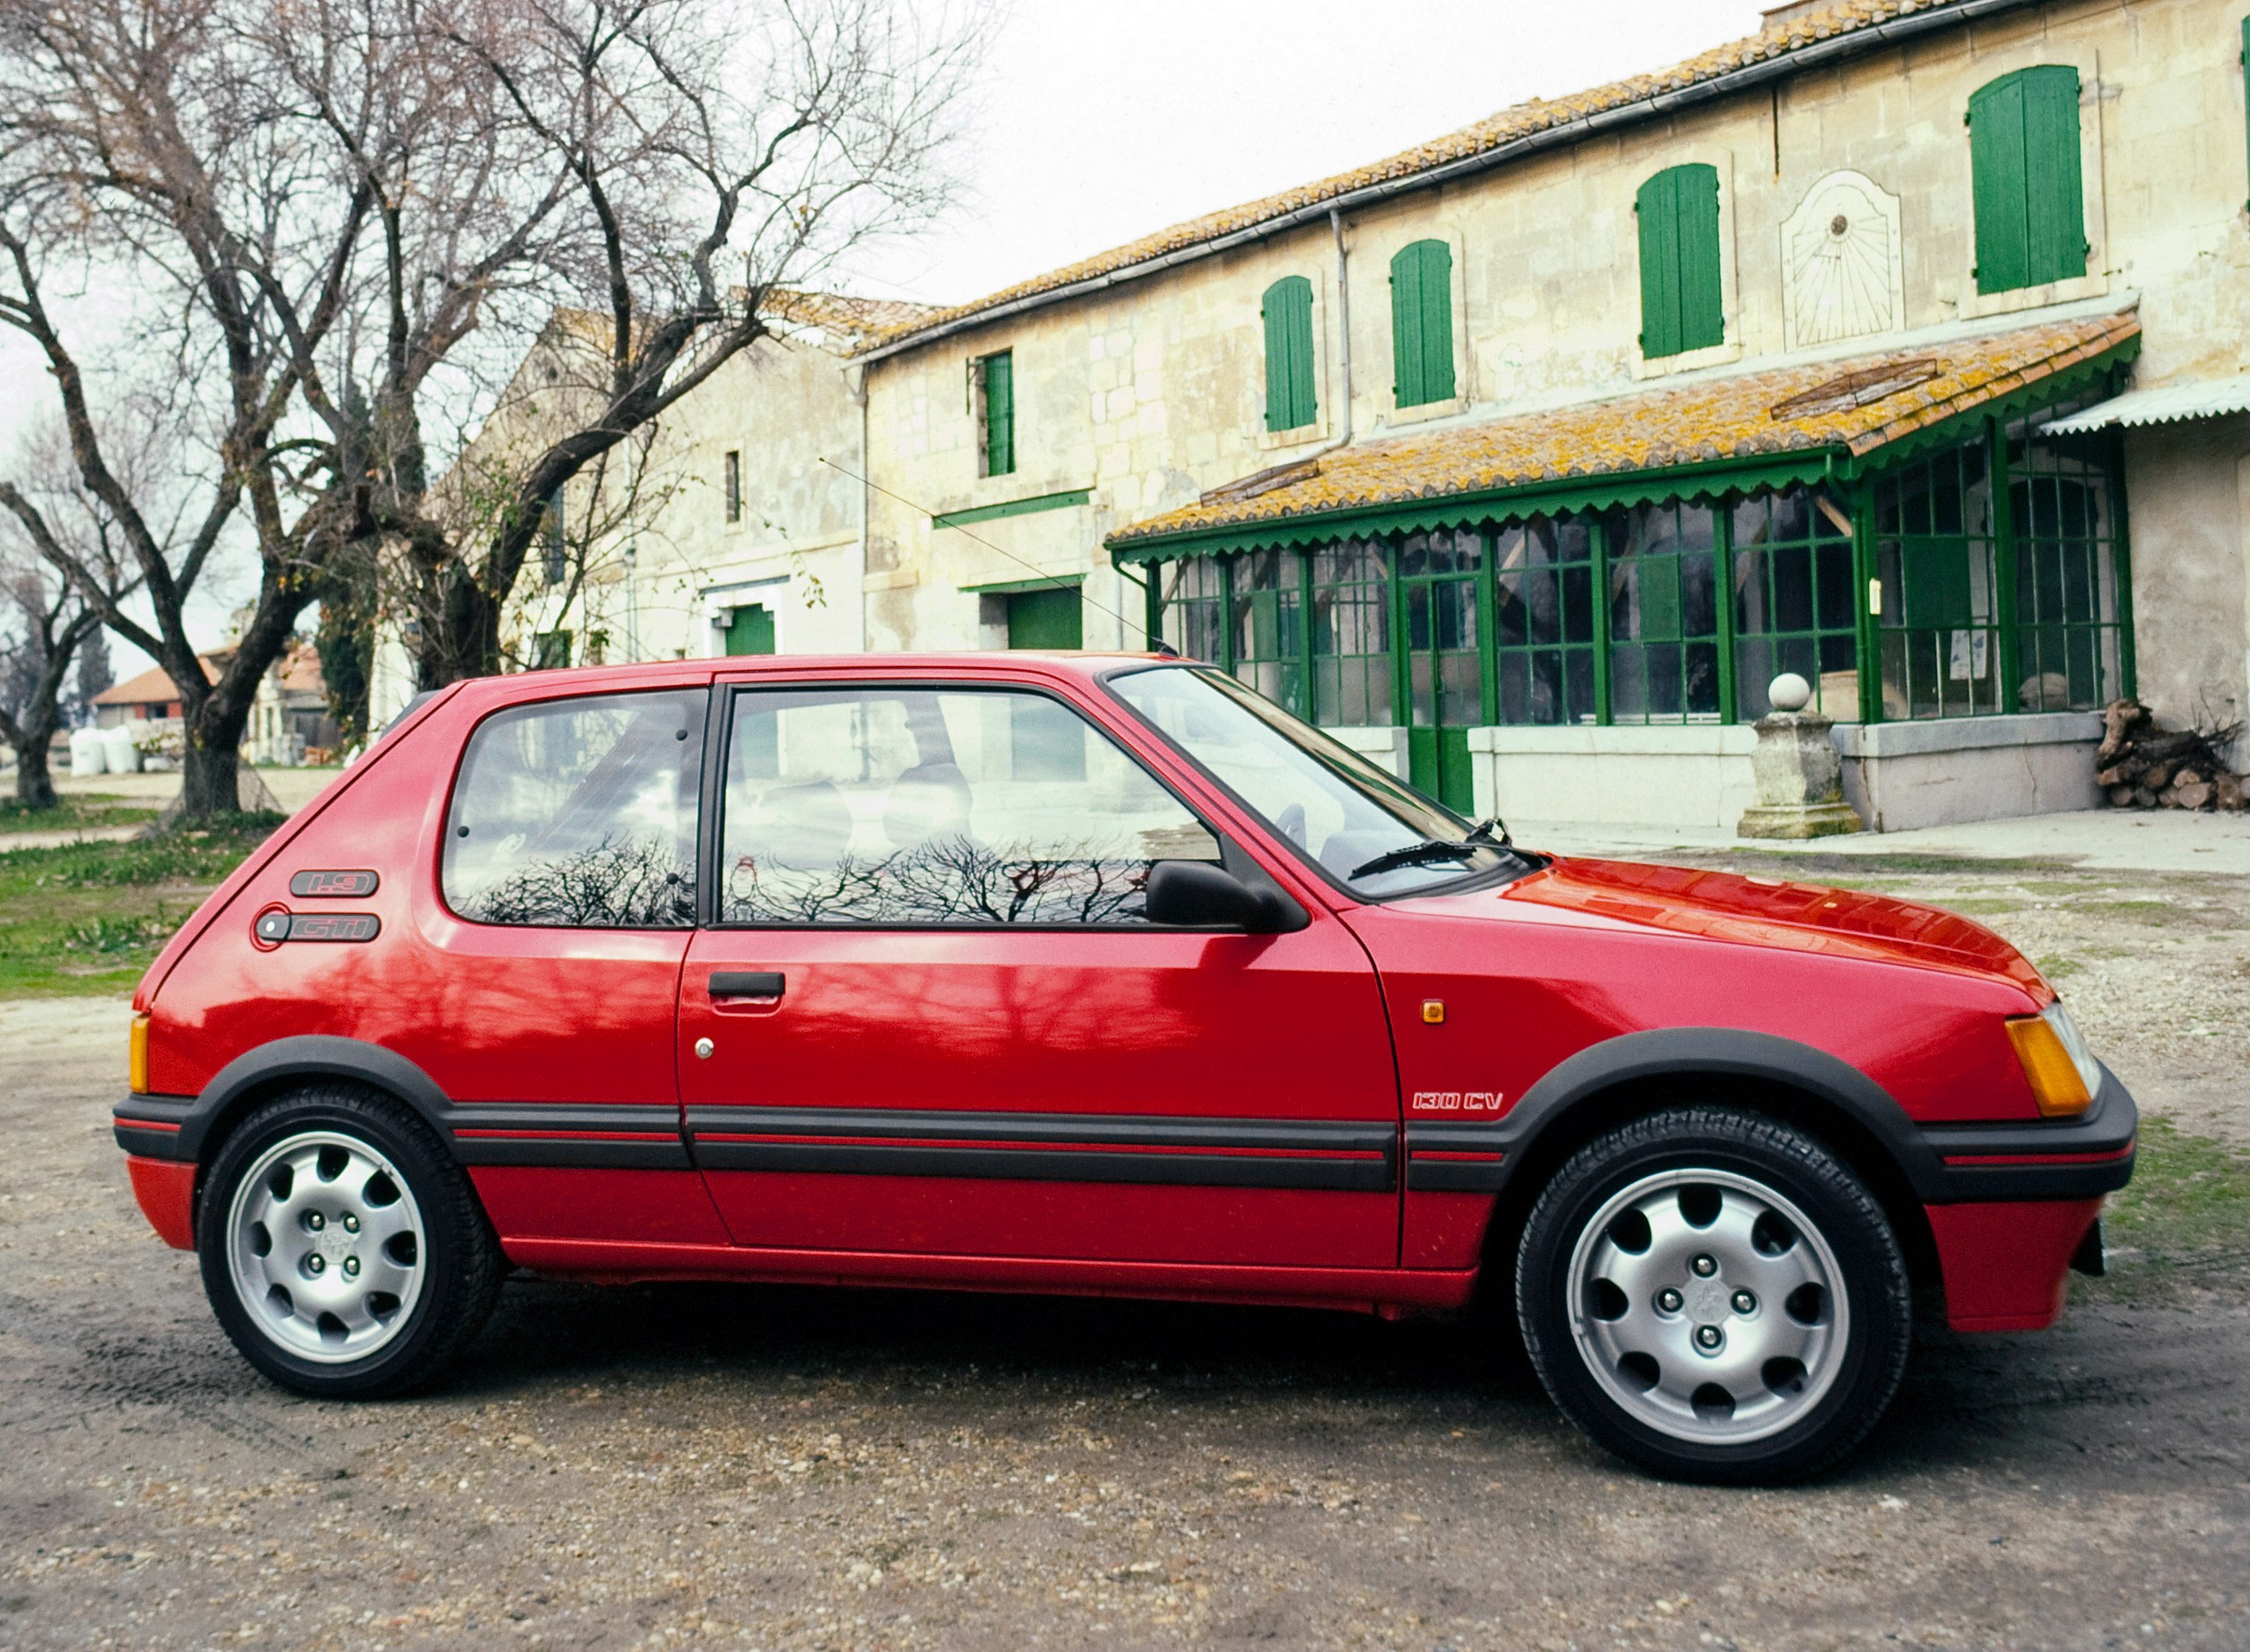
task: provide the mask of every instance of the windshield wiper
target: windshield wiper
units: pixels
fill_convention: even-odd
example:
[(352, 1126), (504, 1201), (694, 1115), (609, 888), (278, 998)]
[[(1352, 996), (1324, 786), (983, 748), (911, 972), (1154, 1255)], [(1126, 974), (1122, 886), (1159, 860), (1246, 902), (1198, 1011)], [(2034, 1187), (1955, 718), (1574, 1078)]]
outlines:
[(1496, 815), (1476, 825), (1460, 840), (1432, 839), (1384, 852), (1352, 870), (1347, 877), (1353, 880), (1379, 872), (1446, 861), (1460, 861), (1471, 858), (1480, 850), (1491, 848), (1515, 854), (1506, 826)]

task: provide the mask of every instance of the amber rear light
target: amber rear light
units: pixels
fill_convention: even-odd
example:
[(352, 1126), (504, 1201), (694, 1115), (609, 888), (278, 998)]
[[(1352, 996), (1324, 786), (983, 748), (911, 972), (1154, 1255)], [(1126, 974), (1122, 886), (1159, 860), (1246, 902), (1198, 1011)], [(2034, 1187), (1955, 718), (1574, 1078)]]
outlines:
[(146, 1094), (149, 1090), (149, 1037), (151, 1016), (147, 1012), (134, 1014), (131, 1025), (129, 1048), (129, 1087), (133, 1094)]
[(2036, 1016), (2010, 1020), (2005, 1024), (2041, 1114), (2047, 1117), (2073, 1117), (2084, 1113), (2092, 1103), (2092, 1094), (2062, 1036), (2046, 1017)]

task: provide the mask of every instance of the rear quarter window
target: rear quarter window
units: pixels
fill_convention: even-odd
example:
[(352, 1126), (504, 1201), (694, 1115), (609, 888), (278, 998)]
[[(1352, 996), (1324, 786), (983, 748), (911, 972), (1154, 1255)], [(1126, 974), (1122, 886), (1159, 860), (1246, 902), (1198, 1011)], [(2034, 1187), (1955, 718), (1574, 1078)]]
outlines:
[(697, 828), (706, 693), (697, 690), (575, 697), (518, 706), (487, 718), (471, 736), (448, 815), (441, 865), (441, 885), (446, 904), (462, 918), (488, 924), (567, 928), (691, 928), (695, 919)]

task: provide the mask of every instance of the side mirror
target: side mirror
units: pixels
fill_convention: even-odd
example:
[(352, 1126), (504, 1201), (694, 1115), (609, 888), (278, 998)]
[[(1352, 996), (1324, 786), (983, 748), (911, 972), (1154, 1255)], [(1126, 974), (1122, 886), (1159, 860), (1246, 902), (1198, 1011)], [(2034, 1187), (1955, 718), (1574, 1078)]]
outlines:
[(1204, 929), (1230, 929), (1253, 933), (1273, 933), (1302, 926), (1303, 914), (1284, 909), (1293, 906), (1277, 889), (1269, 893), (1254, 888), (1217, 863), (1198, 861), (1162, 861), (1152, 864), (1146, 889), (1146, 912), (1155, 923)]

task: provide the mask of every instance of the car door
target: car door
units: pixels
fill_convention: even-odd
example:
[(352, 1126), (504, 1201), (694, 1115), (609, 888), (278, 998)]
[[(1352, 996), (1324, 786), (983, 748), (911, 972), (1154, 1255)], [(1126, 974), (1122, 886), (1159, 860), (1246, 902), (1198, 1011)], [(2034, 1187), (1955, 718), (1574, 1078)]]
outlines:
[(1328, 912), (1286, 935), (1186, 932), (1149, 924), (1141, 900), (1151, 861), (1237, 855), (1176, 794), (1064, 698), (1027, 685), (865, 681), (734, 688), (728, 702), (709, 920), (690, 946), (679, 995), (681, 1094), (696, 1158), (737, 1245), (844, 1252), (1274, 1266), (1389, 1267), (1397, 1262), (1396, 1085), (1380, 994), (1363, 949)]
[(726, 1242), (681, 1137), (672, 1046), (679, 973), (693, 931), (699, 797), (708, 684), (662, 689), (551, 697), (501, 708), (469, 731), (437, 848), (440, 903), (419, 924), (425, 958), (411, 1010), (386, 1042), (423, 1068), (452, 1101), (456, 1145), (503, 1235), (593, 1241)]

